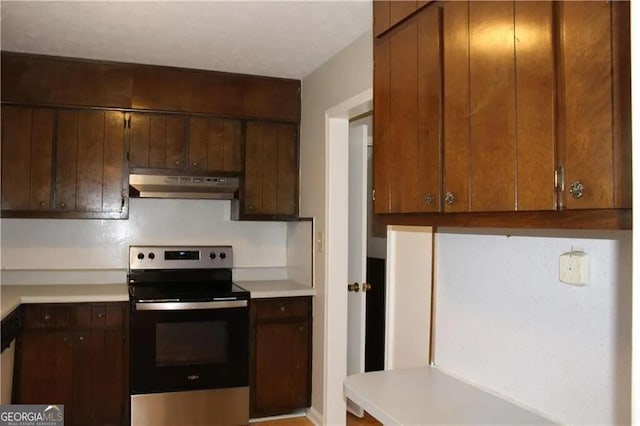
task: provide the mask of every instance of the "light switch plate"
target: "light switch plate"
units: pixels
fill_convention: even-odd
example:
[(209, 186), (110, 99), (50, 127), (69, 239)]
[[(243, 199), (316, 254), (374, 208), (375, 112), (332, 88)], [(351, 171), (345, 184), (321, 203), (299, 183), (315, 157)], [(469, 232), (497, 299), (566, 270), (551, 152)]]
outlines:
[(561, 254), (559, 260), (559, 280), (565, 283), (576, 285), (586, 285), (589, 280), (589, 259), (587, 254), (581, 249), (573, 249), (572, 251)]

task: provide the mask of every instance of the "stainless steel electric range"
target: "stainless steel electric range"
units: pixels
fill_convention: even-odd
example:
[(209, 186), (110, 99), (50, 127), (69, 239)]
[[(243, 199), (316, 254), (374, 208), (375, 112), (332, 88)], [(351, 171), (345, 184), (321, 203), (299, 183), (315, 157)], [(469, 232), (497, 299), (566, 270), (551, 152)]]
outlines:
[(131, 310), (131, 375), (130, 384), (132, 425), (236, 425), (249, 424), (249, 407), (248, 367), (249, 361), (249, 293), (232, 282), (233, 255), (231, 246), (197, 246), (191, 247), (131, 246), (128, 278)]

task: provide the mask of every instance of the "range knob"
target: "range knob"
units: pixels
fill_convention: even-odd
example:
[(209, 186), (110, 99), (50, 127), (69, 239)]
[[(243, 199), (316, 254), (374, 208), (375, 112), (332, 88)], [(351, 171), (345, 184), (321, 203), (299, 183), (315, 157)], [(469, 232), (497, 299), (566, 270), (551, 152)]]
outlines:
[(227, 253), (221, 252), (219, 256), (220, 256), (220, 259), (224, 259), (226, 258), (226, 254)]
[(137, 258), (140, 260), (144, 259), (144, 254), (142, 253), (138, 253)]
[(213, 252), (211, 252), (209, 256), (211, 258), (209, 259), (214, 259), (216, 258), (216, 254)]
[(154, 252), (150, 252), (148, 255), (148, 258), (152, 260), (156, 257), (155, 256)]

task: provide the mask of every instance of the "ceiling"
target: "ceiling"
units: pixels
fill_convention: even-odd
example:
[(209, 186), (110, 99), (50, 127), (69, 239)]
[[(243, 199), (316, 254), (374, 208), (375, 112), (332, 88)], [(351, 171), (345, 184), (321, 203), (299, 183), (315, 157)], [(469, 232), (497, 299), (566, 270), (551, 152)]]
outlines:
[(0, 4), (1, 14), (1, 50), (52, 55), (172, 66), (302, 79), (347, 45), (371, 28), (372, 16), (370, 1), (141, 1), (9, 1), (2, 0)]

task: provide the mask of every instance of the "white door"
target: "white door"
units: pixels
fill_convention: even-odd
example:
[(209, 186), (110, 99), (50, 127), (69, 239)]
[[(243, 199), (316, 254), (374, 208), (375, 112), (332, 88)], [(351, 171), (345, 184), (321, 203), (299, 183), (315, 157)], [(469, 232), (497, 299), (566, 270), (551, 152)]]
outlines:
[[(366, 281), (367, 220), (367, 125), (350, 128), (349, 141), (349, 203), (348, 244), (349, 248), (348, 277), (349, 284), (358, 283), (359, 291), (348, 291), (348, 337), (347, 360), (347, 376), (364, 372), (365, 362), (366, 293), (361, 289)], [(349, 400), (347, 404), (347, 409), (359, 417), (363, 417), (363, 409)]]

